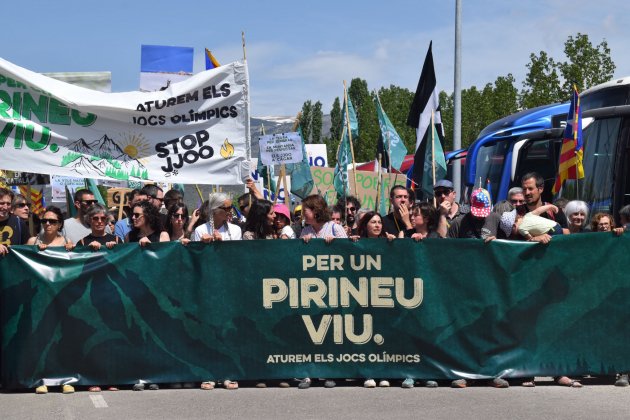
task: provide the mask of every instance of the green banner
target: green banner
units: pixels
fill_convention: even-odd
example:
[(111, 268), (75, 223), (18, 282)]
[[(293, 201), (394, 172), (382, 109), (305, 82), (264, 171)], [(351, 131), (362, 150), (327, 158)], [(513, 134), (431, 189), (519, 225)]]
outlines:
[(339, 239), (328, 245), (321, 241), (251, 241), (182, 245), (178, 243), (151, 244), (145, 250), (134, 244), (116, 246), (113, 250), (67, 252), (59, 248), (38, 252), (35, 247), (15, 246), (0, 262), (1, 381), (5, 387), (32, 387), (45, 378), (49, 384), (75, 377), (79, 384), (126, 384), (142, 379), (157, 382), (308, 377), (445, 379), (574, 374), (611, 374), (629, 371), (630, 302), (630, 237), (594, 233), (554, 238), (550, 245), (497, 241), (487, 244), (474, 240), (361, 240), (357, 243)]

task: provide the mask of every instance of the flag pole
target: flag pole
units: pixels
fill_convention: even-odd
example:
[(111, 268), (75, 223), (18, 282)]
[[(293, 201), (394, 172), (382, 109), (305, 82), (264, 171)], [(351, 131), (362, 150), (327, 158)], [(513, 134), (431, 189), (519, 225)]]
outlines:
[[(271, 189), (271, 178), (270, 173), (271, 175), (270, 166), (272, 165), (265, 165), (267, 168), (267, 188), (270, 193), (272, 192)], [(263, 136), (267, 134), (265, 132), (264, 121), (261, 125), (261, 132)]]
[[(434, 112), (432, 109), (431, 118), (431, 139), (432, 143), (431, 147), (432, 153), (431, 151), (432, 163), (432, 173), (433, 185), (435, 185), (436, 181), (436, 177), (435, 154), (435, 140), (434, 136), (435, 132), (434, 121)], [(434, 193), (433, 197), (433, 201), (434, 207), (437, 207), (437, 203), (436, 198)]]
[(579, 128), (577, 125), (579, 122), (579, 117), (578, 113), (579, 109), (579, 96), (577, 93), (577, 88), (575, 84), (573, 84), (573, 87), (576, 98), (573, 111), (574, 115), (573, 130), (573, 141), (574, 139), (573, 147), (573, 151), (575, 155), (575, 167), (576, 189), (576, 197), (578, 201), (580, 199), (579, 192), (579, 166), (577, 149), (578, 133)]
[(381, 192), (382, 186), (382, 181), (381, 160), (381, 154), (379, 153), (377, 157), (377, 163), (379, 171), (378, 172), (377, 188), (376, 195), (376, 201), (375, 199), (376, 205), (375, 210), (378, 214), (380, 207)]
[(349, 117), (348, 94), (346, 86), (346, 82), (344, 79), (344, 93), (346, 117), (346, 124), (348, 132), (351, 154), (353, 166), (353, 171), (355, 196), (358, 196), (356, 176), (356, 163), (353, 148), (352, 134), (351, 131)]

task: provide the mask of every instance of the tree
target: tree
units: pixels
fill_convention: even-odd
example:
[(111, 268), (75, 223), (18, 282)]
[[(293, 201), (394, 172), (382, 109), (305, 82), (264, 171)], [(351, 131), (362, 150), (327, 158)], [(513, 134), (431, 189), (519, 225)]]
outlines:
[(301, 113), (300, 122), (300, 127), (302, 132), (302, 136), (305, 143), (310, 143), (311, 133), (311, 125), (312, 105), (311, 101), (307, 100), (303, 105)]
[(524, 88), (521, 93), (520, 103), (522, 108), (532, 108), (538, 106), (559, 102), (564, 95), (562, 95), (556, 62), (544, 51), (540, 51), (539, 56), (537, 56), (533, 53), (529, 55), (531, 62), (527, 64), (528, 72), (525, 80), (523, 84)]
[[(441, 111), (441, 117), (444, 136), (444, 150), (451, 150), (453, 149), (454, 107), (454, 98), (452, 94), (450, 95), (444, 91), (440, 91), (439, 96), (439, 100)], [(415, 146), (410, 150), (415, 150)]]
[(342, 126), (342, 115), (339, 97), (335, 98), (330, 114), (331, 126), (329, 136), (324, 138), (324, 142), (327, 147), (328, 162), (329, 166), (335, 166), (337, 161), (336, 156), (337, 149), (340, 141)]
[(564, 53), (569, 60), (558, 64), (559, 70), (564, 80), (562, 89), (564, 94), (564, 99), (569, 101), (572, 85), (575, 83), (579, 91), (587, 89), (598, 84), (606, 82), (612, 78), (616, 67), (610, 56), (610, 49), (605, 39), (595, 48), (589, 40), (588, 35), (584, 34), (578, 33), (574, 39), (571, 35), (565, 43)]
[(312, 106), (311, 127), (311, 133), (312, 143), (322, 143), (322, 123), (323, 116), (322, 109), (322, 105), (320, 101), (318, 101)]
[(361, 162), (369, 161), (375, 159), (377, 143), (380, 131), (377, 118), (375, 105), (373, 99), (368, 90), (367, 82), (361, 78), (356, 78), (351, 81), (348, 92), (356, 112), (359, 126), (359, 134), (358, 139), (353, 139), (354, 152), (355, 162)]

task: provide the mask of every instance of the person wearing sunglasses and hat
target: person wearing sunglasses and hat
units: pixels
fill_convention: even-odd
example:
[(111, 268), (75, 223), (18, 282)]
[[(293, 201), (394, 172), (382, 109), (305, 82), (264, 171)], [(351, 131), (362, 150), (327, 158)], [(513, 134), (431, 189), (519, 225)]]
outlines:
[(461, 215), (452, 222), (448, 230), (447, 238), (471, 238), (482, 239), (489, 241), (495, 239), (498, 233), (501, 220), (499, 214), (492, 212), (492, 205), (490, 195), (486, 189), (478, 188), (472, 192), (470, 202), (470, 212), (465, 214)]
[(444, 216), (449, 227), (453, 220), (454, 220), (462, 214), (467, 213), (468, 209), (463, 207), (455, 201), (456, 197), (456, 193), (454, 188), (454, 184), (448, 180), (444, 179), (436, 182), (433, 187), (434, 195), (436, 202), (436, 207), (439, 211), (441, 216)]

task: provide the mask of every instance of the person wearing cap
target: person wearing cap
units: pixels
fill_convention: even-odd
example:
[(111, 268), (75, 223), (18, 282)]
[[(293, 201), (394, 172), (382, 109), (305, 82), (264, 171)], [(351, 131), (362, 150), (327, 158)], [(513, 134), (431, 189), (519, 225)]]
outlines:
[(470, 202), (470, 212), (465, 214), (461, 215), (452, 222), (448, 230), (447, 238), (470, 238), (483, 239), (487, 241), (495, 239), (498, 233), (501, 218), (497, 213), (491, 212), (492, 208), (491, 200), (488, 191), (482, 188), (478, 188), (472, 192)]
[(436, 182), (433, 187), (434, 195), (436, 202), (437, 209), (440, 211), (440, 215), (444, 216), (449, 226), (451, 222), (457, 218), (462, 212), (459, 204), (455, 201), (456, 195), (453, 182), (444, 179)]
[(291, 226), (291, 216), (288, 207), (284, 204), (279, 203), (274, 205), (275, 216), (274, 225), (276, 232), (277, 237), (281, 239), (296, 239), (296, 234)]
[(403, 185), (394, 185), (390, 191), (390, 202), (393, 208), (392, 212), (383, 217), (382, 221), (383, 225), (383, 230), (387, 233), (401, 238), (405, 231), (413, 228), (409, 207), (409, 192)]

